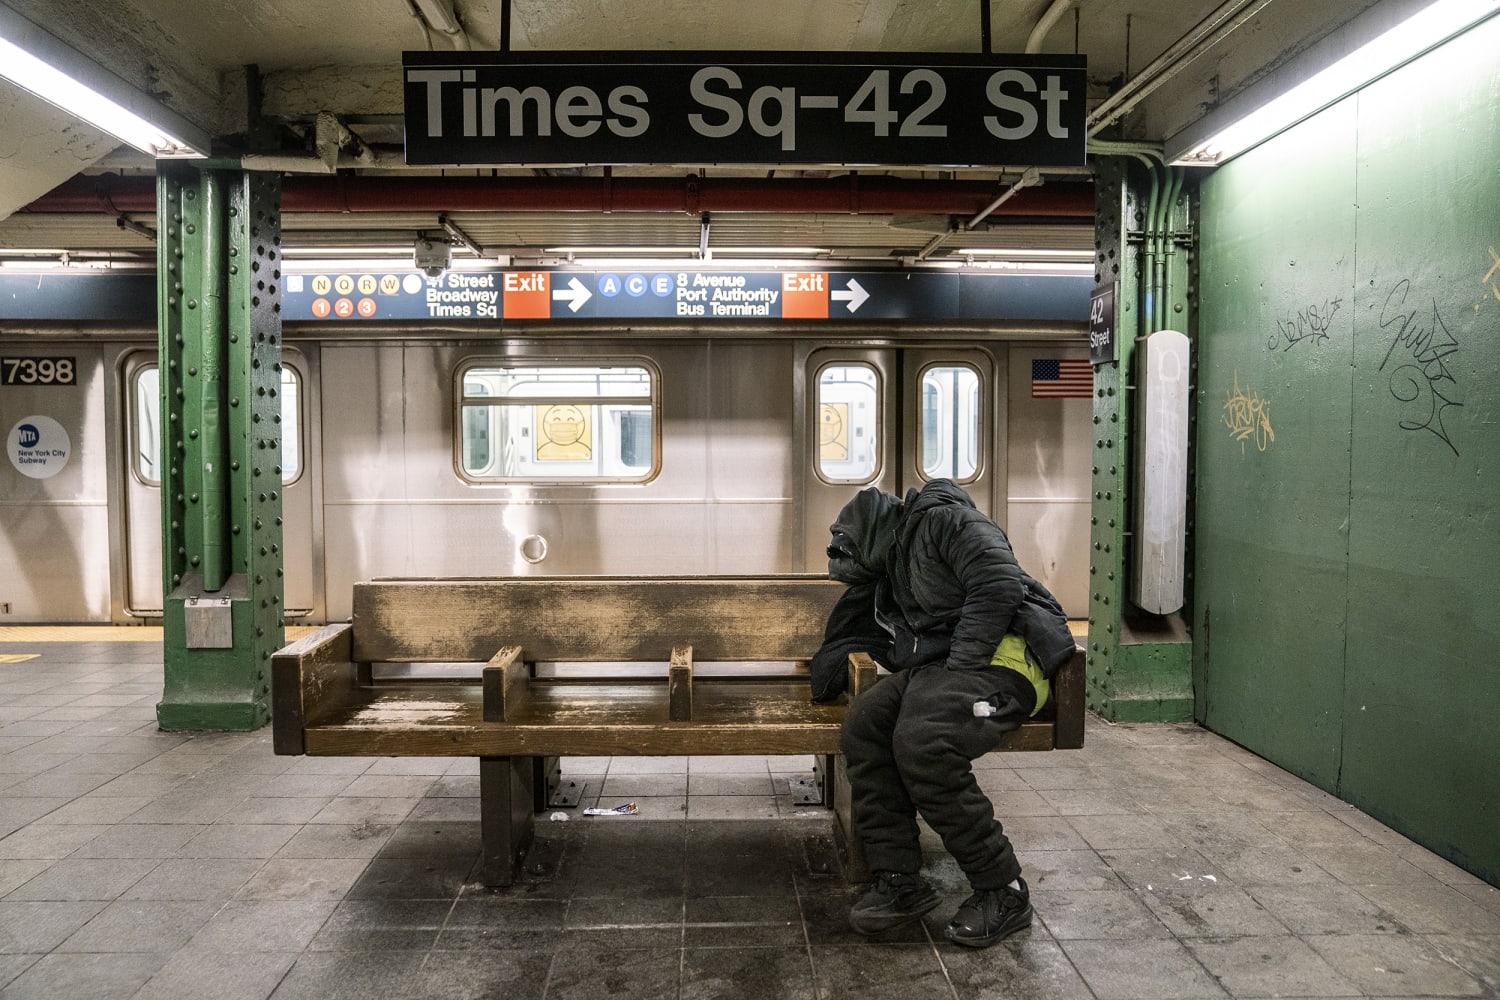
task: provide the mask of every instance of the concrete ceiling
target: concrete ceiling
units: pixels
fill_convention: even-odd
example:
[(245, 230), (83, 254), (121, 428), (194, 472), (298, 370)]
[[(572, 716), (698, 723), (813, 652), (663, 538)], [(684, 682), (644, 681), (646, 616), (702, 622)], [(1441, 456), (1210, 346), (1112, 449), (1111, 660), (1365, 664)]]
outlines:
[[(243, 136), (248, 125), (247, 66), (257, 67), (262, 116), (289, 127), (282, 136), (303, 136), (310, 154), (317, 115), (334, 114), (381, 153), (380, 172), (405, 169), (400, 160), (401, 55), (404, 50), (501, 47), (502, 0), (453, 0), (465, 34), (459, 39), (425, 27), (404, 0), (0, 0), (107, 69), (219, 137)], [(1159, 143), (1371, 6), (1376, 0), (1064, 0), (1060, 14), (1035, 41), (1037, 52), (1087, 55), (1091, 108), (1140, 81), (1141, 73), (1168, 52), (1165, 79), (1102, 135)], [(981, 0), (557, 0), (512, 0), (509, 43), (513, 50), (692, 50), (973, 53), (981, 50)], [(51, 236), (101, 248), (139, 246), (142, 237), (120, 232), (111, 216), (90, 235), (17, 211), (79, 173), (151, 173), (150, 161), (22, 91), (0, 80), (0, 249), (32, 246)], [(990, 0), (992, 51), (1021, 53), (1057, 0)], [(701, 165), (665, 164), (632, 172), (679, 176)], [(1184, 44), (1232, 16), (1233, 29), (1193, 45)], [(939, 174), (906, 171), (906, 176), (939, 179)]]

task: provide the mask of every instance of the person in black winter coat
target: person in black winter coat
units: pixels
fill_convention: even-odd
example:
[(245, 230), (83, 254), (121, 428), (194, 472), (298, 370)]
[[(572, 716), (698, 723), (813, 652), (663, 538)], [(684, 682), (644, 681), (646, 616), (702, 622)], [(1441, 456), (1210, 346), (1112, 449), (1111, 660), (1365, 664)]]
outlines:
[[(875, 878), (872, 887), (851, 909), (850, 924), (861, 933), (876, 934), (918, 919), (939, 904), (938, 894), (920, 874), (917, 814), (927, 821), (963, 870), (974, 890), (944, 931), (957, 944), (983, 948), (1030, 924), (1033, 910), (1015, 853), (970, 765), (1045, 703), (1052, 674), (1073, 655), (1074, 643), (1064, 612), (1050, 593), (1021, 569), (1002, 530), (954, 482), (940, 478), (901, 499), (874, 488), (861, 490), (831, 525), (830, 577), (852, 584), (845, 599), (868, 606), (836, 609), (821, 653), (863, 648), (893, 672), (852, 703), (841, 735), (852, 792), (854, 825)], [(879, 646), (871, 639), (870, 618), (883, 630)], [(840, 622), (854, 625), (858, 634), (840, 634)]]

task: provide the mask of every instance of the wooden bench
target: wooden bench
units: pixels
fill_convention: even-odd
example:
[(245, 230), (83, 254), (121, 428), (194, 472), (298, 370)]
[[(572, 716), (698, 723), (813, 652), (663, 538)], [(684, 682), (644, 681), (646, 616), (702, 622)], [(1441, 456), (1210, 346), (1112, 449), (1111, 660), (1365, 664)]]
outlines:
[[(806, 662), (820, 645), (825, 621), (845, 586), (822, 577), (546, 578), (387, 580), (355, 584), (352, 623), (329, 625), (284, 647), (273, 656), (273, 734), (275, 753), (323, 756), (471, 756), (480, 758), (482, 879), (488, 885), (510, 885), (533, 837), (533, 813), (547, 807), (547, 786), (560, 756), (814, 754), (824, 781), (824, 802), (834, 807), (844, 844), (859, 865), (839, 751), (840, 730), (847, 704), (811, 704)], [(1082, 649), (1055, 679), (1051, 704), (1004, 740), (1001, 750), (1040, 750), (1082, 747), (1085, 688)], [(396, 664), (474, 664), (460, 678), (383, 677)], [(866, 655), (851, 656), (851, 697), (876, 681), (876, 666)], [(577, 668), (557, 665), (594, 664), (589, 677), (572, 676)], [(634, 664), (665, 664), (654, 676)]]

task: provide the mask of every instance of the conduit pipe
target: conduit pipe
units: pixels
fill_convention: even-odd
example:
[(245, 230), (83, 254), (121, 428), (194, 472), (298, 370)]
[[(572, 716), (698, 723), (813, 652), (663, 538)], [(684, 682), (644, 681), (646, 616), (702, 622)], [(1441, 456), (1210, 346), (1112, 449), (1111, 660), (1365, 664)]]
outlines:
[(1139, 336), (1143, 337), (1152, 332), (1156, 299), (1154, 282), (1155, 274), (1155, 221), (1158, 209), (1160, 188), (1156, 166), (1142, 156), (1150, 179), (1150, 191), (1147, 209), (1143, 215), (1142, 256), (1140, 267), (1140, 299), (1138, 307), (1138, 318)]
[(914, 258), (919, 261), (927, 259), (945, 240), (960, 232), (966, 232), (975, 228), (1000, 207), (1020, 193), (1025, 188), (1042, 184), (1040, 173), (1035, 166), (1027, 169), (1015, 183), (967, 221), (950, 227), (947, 231), (936, 235)]
[(1112, 124), (1201, 55), (1261, 11), (1273, 0), (1227, 0), (1167, 48), (1165, 52), (1096, 108), (1087, 118), (1087, 130), (1092, 134)]
[(1171, 192), (1164, 212), (1163, 223), (1163, 253), (1161, 293), (1161, 320), (1158, 329), (1167, 329), (1170, 320), (1168, 306), (1171, 299), (1171, 259), (1176, 253), (1172, 216), (1176, 204), (1181, 193), (1186, 173), (1186, 167), (1171, 168), (1173, 173)]
[[(852, 175), (831, 179), (687, 178), (401, 177), (288, 176), (282, 181), (282, 212), (317, 214), (496, 212), (668, 212), (700, 216), (705, 212), (800, 214), (915, 214), (983, 217), (978, 213), (1091, 220), (1095, 214), (1092, 183), (1055, 183), (1042, 188), (1009, 192), (996, 199), (994, 183), (986, 181), (927, 181)], [(19, 211), (26, 213), (94, 213), (111, 215), (155, 212), (155, 185), (153, 177), (75, 177)]]
[(1055, 24), (1071, 5), (1072, 0), (1053, 0), (1052, 4), (1035, 25), (1029, 37), (1024, 50), (1027, 53), (1038, 53), (1047, 35)]

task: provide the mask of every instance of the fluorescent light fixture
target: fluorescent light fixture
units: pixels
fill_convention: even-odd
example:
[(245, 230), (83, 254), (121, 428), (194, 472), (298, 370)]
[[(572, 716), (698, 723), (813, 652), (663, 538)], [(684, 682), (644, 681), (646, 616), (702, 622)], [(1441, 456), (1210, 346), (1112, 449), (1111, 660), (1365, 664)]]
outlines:
[[(560, 247), (544, 247), (541, 252), (547, 255), (585, 255), (594, 256), (617, 255), (636, 257), (667, 257), (677, 255), (696, 258), (700, 252), (699, 247), (673, 246), (564, 246)], [(796, 246), (716, 246), (711, 249), (714, 256), (798, 257), (803, 256), (825, 256), (832, 253), (831, 248)]]
[(831, 248), (802, 246), (716, 246), (711, 249), (715, 256), (755, 256), (762, 257), (773, 256), (777, 257), (826, 256), (832, 253)]
[(950, 252), (952, 255), (1011, 259), (1019, 261), (1088, 261), (1093, 259), (1095, 251), (1083, 249), (1055, 249), (1015, 248), (1011, 249), (989, 248), (961, 248)]
[(1090, 275), (1094, 274), (1093, 262), (1085, 263), (981, 259), (967, 259), (955, 254), (941, 258), (929, 258), (920, 262), (917, 269), (952, 270), (971, 272), (996, 272), (1038, 277), (1065, 277)]
[(1085, 263), (1034, 261), (987, 260), (973, 262), (973, 267), (980, 270), (999, 271), (1040, 276), (1090, 275), (1096, 270), (1092, 262)]
[(0, 75), (18, 86), (156, 158), (206, 156), (210, 145), (209, 135), (4, 5), (0, 5)]
[(282, 247), (282, 256), (289, 261), (295, 259), (376, 259), (387, 258), (404, 260), (409, 259), (412, 253), (411, 243), (363, 245), (329, 245), (325, 246), (303, 245)]
[(698, 254), (698, 247), (676, 246), (593, 246), (581, 245), (575, 246), (543, 247), (541, 253), (547, 255), (557, 255), (564, 256), (581, 254), (598, 255), (623, 255), (647, 257), (660, 257), (676, 255), (691, 256)]
[(70, 272), (91, 271), (150, 270), (155, 268), (154, 260), (111, 258), (80, 258), (63, 252), (54, 258), (29, 258), (25, 257), (0, 259), (0, 271), (26, 273), (64, 271)]
[[(1372, 81), (1500, 11), (1500, 0), (1438, 0), (1298, 84), (1205, 139), (1188, 138), (1185, 142), (1169, 142), (1166, 159), (1178, 166), (1215, 166), (1342, 99)], [(1191, 129), (1183, 134), (1199, 133), (1199, 129)]]
[(1221, 163), (1312, 115), (1354, 91), (1500, 11), (1500, 0), (1439, 0), (1246, 115), (1205, 139), (1169, 143), (1167, 158), (1175, 165), (1211, 166)]

